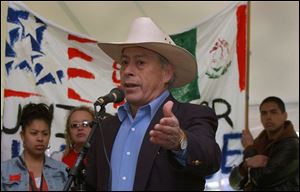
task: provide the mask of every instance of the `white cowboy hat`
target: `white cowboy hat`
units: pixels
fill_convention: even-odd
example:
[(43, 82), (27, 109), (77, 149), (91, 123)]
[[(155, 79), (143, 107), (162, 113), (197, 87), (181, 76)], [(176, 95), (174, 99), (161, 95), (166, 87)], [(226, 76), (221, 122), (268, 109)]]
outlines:
[(122, 49), (130, 47), (142, 47), (154, 51), (158, 53), (167, 59), (170, 63), (174, 65), (175, 73), (175, 80), (171, 87), (181, 87), (195, 79), (197, 72), (197, 64), (195, 59), (193, 55), (186, 50), (176, 45), (169, 36), (164, 33), (159, 27), (155, 25), (151, 18), (145, 17), (139, 17), (134, 20), (131, 26), (127, 41), (126, 42), (108, 43), (98, 43), (98, 46), (109, 56), (116, 61), (119, 62), (122, 54)]

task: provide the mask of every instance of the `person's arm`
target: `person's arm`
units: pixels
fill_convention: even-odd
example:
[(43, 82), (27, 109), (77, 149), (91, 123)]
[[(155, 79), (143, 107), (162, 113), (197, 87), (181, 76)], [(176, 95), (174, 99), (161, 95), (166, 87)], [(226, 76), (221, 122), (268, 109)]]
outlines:
[(242, 132), (242, 136), (241, 141), (242, 144), (245, 149), (248, 147), (253, 145), (254, 144), (254, 140), (252, 134), (251, 134), (249, 129), (245, 128)]
[(238, 166), (239, 174), (245, 177), (248, 173), (248, 167), (246, 161), (258, 154), (257, 150), (254, 147), (254, 140), (252, 135), (250, 132), (250, 130), (245, 128), (242, 132), (242, 136), (241, 141), (243, 148), (244, 146), (243, 157), (243, 162)]
[(167, 102), (164, 106), (164, 118), (161, 119), (159, 124), (155, 124), (154, 130), (150, 130), (150, 140), (152, 143), (160, 145), (171, 152), (171, 163), (173, 159), (177, 161), (176, 165), (181, 164), (177, 155), (170, 151), (177, 150), (181, 136), (180, 135), (181, 131), (184, 131), (187, 139), (186, 158), (186, 166), (173, 166), (176, 168), (184, 169), (181, 171), (186, 171), (191, 174), (203, 177), (215, 173), (220, 168), (221, 154), (220, 149), (215, 139), (215, 134), (217, 129), (218, 121), (216, 115), (211, 108), (204, 106), (189, 104), (178, 104), (175, 108), (174, 114), (171, 110), (174, 104)]
[(252, 157), (250, 157), (245, 159), (245, 166), (248, 168), (261, 168), (266, 167), (268, 160), (268, 156), (262, 155), (256, 155)]
[[(258, 185), (268, 186), (278, 182), (287, 178), (291, 173), (299, 168), (299, 139), (287, 139), (275, 145), (269, 155), (268, 161), (265, 167), (251, 169), (251, 177), (254, 182)], [(298, 163), (292, 163), (296, 161)]]
[(205, 176), (210, 175), (216, 172), (220, 167), (221, 158), (221, 154), (219, 146), (216, 142), (215, 137), (216, 129), (217, 131), (218, 122), (217, 118), (213, 110), (208, 107), (204, 106), (191, 105), (185, 109), (180, 116), (179, 119), (181, 125), (186, 134), (188, 146), (187, 147), (187, 164), (185, 168), (188, 172), (201, 176)]
[(174, 151), (174, 150), (172, 151), (174, 154), (177, 161), (184, 167), (186, 166), (187, 162), (187, 149), (183, 149), (185, 150)]

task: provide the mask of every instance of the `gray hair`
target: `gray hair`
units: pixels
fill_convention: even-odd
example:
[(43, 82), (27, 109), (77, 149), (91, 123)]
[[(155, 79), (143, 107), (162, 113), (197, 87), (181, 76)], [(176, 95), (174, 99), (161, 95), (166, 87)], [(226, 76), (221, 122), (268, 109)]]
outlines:
[[(162, 69), (164, 69), (167, 67), (165, 66), (172, 65), (172, 63), (170, 63), (168, 59), (158, 53), (157, 53), (161, 66)], [(168, 88), (171, 88), (172, 87), (175, 80), (176, 76), (175, 72), (174, 72), (172, 77), (168, 83)]]

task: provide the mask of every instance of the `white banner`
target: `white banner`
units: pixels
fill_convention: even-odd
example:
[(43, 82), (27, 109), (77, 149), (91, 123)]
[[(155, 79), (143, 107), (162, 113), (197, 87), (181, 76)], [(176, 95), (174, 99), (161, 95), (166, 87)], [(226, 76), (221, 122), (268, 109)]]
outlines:
[[(9, 2), (7, 21), (6, 62), (6, 80), (4, 92), (4, 119), (2, 132), (1, 159), (6, 160), (18, 155), (22, 152), (22, 147), (20, 143), (18, 117), (23, 106), (30, 102), (34, 103), (43, 102), (54, 107), (54, 120), (52, 124), (51, 138), (50, 143), (51, 147), (49, 153), (59, 150), (64, 141), (61, 137), (64, 132), (65, 126), (66, 116), (69, 109), (74, 106), (84, 105), (93, 106), (93, 102), (100, 96), (107, 94), (111, 89), (119, 85), (119, 66), (115, 63), (96, 45), (96, 41), (79, 34), (75, 34), (55, 25), (48, 21), (38, 16), (19, 2)], [(107, 105), (107, 112), (112, 113), (116, 113), (115, 106)]]
[[(208, 102), (209, 106), (213, 108), (218, 116), (219, 120), (219, 124), (216, 138), (222, 150), (222, 159), (220, 171), (207, 181), (218, 181), (218, 188), (226, 187), (228, 182), (227, 178), (232, 166), (240, 163), (242, 159), (242, 146), (240, 141), (242, 128), (243, 130), (245, 126), (245, 106), (246, 76), (246, 70), (247, 60), (246, 56), (247, 36), (247, 2), (235, 2), (214, 16), (204, 22), (197, 27), (197, 38), (196, 55), (198, 66), (198, 74), (199, 76), (198, 83), (200, 95), (200, 99), (192, 102), (199, 103)], [(212, 189), (215, 186), (211, 185)]]
[[(18, 117), (23, 106), (30, 102), (36, 103), (43, 102), (54, 107), (54, 118), (50, 143), (51, 147), (47, 153), (59, 150), (64, 143), (63, 135), (67, 111), (74, 106), (85, 105), (92, 106), (97, 97), (107, 94), (113, 88), (119, 86), (119, 65), (115, 63), (97, 47), (95, 39), (70, 32), (38, 16), (19, 2), (9, 2), (7, 22), (6, 61), (6, 81), (4, 93), (4, 126), (2, 132), (1, 157), (2, 161), (19, 155), (22, 151), (19, 133)], [(219, 125), (216, 138), (222, 150), (222, 165), (220, 171), (209, 179), (210, 182), (216, 181), (218, 186), (208, 186), (208, 188), (221, 187), (222, 178), (227, 178), (232, 165), (240, 163), (242, 148), (240, 141), (241, 131), (245, 125), (245, 98), (246, 76), (246, 52), (247, 2), (232, 2), (229, 6), (191, 30), (183, 33), (172, 36), (176, 43), (186, 48), (197, 57), (198, 69), (198, 78), (190, 84), (182, 88), (171, 91), (176, 98), (182, 101), (208, 105), (214, 109), (219, 119)], [(107, 112), (115, 114), (117, 106), (107, 105)]]

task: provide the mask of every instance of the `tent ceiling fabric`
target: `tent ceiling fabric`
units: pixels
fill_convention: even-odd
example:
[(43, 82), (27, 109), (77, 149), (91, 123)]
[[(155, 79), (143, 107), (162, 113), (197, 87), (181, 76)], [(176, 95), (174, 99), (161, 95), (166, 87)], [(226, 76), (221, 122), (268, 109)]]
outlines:
[[(149, 16), (165, 31), (170, 34), (180, 33), (195, 26), (220, 10), (230, 2), (216, 1), (212, 2), (208, 1), (178, 1), (174, 2), (166, 1), (159, 2), (155, 1), (101, 1), (97, 2), (85, 1), (66, 1), (62, 2), (56, 1), (26, 1), (26, 5), (41, 16), (72, 31), (83, 33), (103, 42), (118, 41), (125, 41), (129, 26), (133, 19), (140, 16)], [(255, 104), (260, 103), (263, 98), (273, 94), (280, 97), (287, 102), (294, 102), (299, 103), (299, 2), (284, 2), (251, 2), (250, 51), (250, 87), (249, 100), (250, 104)], [(1, 29), (6, 29), (5, 24), (7, 2), (1, 1)], [(1, 52), (4, 53), (4, 43), (5, 30), (1, 30)], [(1, 73), (3, 74), (4, 55), (5, 54), (1, 54)], [(1, 86), (3, 89), (3, 79), (1, 79)]]

